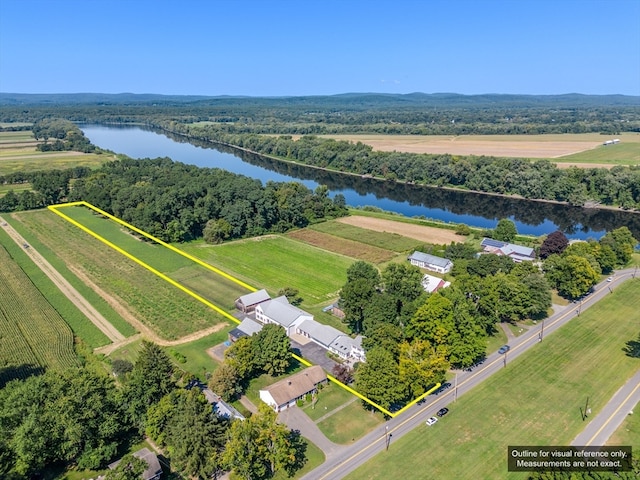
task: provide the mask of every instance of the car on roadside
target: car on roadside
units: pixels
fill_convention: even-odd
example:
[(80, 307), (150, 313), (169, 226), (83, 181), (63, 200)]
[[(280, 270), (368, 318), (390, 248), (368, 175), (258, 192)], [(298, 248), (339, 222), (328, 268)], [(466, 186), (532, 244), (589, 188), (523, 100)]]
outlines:
[(607, 282), (611, 282), (613, 281), (613, 277), (608, 277), (607, 280)]
[(431, 417), (426, 421), (426, 425), (429, 426), (431, 426), (435, 424), (438, 420), (436, 417)]
[(508, 345), (503, 345), (498, 351), (499, 354), (503, 354), (507, 353), (510, 349), (510, 346)]
[(435, 414), (439, 417), (442, 417), (448, 413), (449, 411), (449, 409), (445, 407), (446, 408), (442, 408)]

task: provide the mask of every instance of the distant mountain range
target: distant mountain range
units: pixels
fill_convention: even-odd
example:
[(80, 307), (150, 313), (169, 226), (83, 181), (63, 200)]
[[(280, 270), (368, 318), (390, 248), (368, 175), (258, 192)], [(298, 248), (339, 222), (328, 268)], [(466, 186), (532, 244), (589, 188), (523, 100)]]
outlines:
[(366, 93), (349, 93), (334, 95), (315, 96), (267, 97), (138, 94), (128, 93), (113, 94), (91, 93), (55, 94), (29, 94), (0, 92), (0, 106), (39, 105), (181, 105), (189, 104), (206, 105), (283, 105), (312, 107), (314, 105), (331, 106), (391, 106), (458, 107), (462, 108), (487, 107), (541, 107), (545, 108), (562, 107), (587, 107), (640, 106), (640, 96), (616, 95), (587, 95), (574, 93), (558, 95), (485, 94), (477, 95), (465, 95), (453, 93), (422, 93), (400, 94)]

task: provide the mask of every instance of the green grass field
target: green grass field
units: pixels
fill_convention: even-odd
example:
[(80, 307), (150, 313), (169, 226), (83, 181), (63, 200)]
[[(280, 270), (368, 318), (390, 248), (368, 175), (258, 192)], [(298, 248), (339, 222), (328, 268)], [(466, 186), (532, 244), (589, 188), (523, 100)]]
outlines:
[[(176, 364), (178, 368), (193, 375), (206, 382), (209, 374), (213, 373), (219, 365), (207, 352), (206, 350), (227, 340), (229, 331), (236, 325), (234, 325), (220, 331), (189, 343), (165, 348), (166, 353)], [(182, 363), (177, 362), (173, 352), (177, 352), (186, 358), (186, 362)]]
[[(74, 347), (73, 332), (58, 312), (46, 299), (27, 275), (13, 259), (7, 250), (0, 245), (0, 319), (0, 386), (12, 379), (23, 378), (43, 368), (62, 369), (78, 365)], [(3, 231), (3, 244), (7, 236)]]
[(635, 142), (626, 140), (618, 144), (603, 146), (602, 145), (594, 149), (578, 153), (557, 158), (552, 161), (558, 163), (564, 163), (571, 162), (620, 165), (636, 165), (640, 164), (640, 135)]
[(622, 349), (628, 340), (637, 338), (640, 321), (640, 282), (633, 279), (618, 287), (613, 294), (584, 312), (581, 316), (547, 337), (530, 351), (511, 362), (507, 368), (494, 375), (450, 406), (451, 413), (431, 428), (421, 424), (407, 435), (393, 442), (388, 453), (380, 454), (346, 478), (368, 480), (387, 478), (416, 478), (416, 472), (428, 472), (424, 478), (445, 479), (524, 479), (527, 475), (506, 472), (506, 449), (508, 445), (568, 445), (584, 427), (579, 408), (588, 396), (594, 416), (611, 397), (640, 367), (640, 360), (626, 356)]
[[(384, 424), (384, 417), (380, 412), (363, 409), (361, 401), (355, 401), (324, 420), (320, 421), (317, 425), (329, 440), (339, 444), (350, 444), (373, 429)], [(399, 478), (397, 477), (384, 477), (387, 478)]]
[(346, 270), (353, 263), (353, 259), (331, 253), (282, 236), (268, 236), (244, 240), (209, 247), (203, 243), (193, 243), (182, 247), (185, 251), (257, 288), (265, 288), (274, 296), (280, 289), (291, 286), (298, 289), (304, 300), (302, 308), (321, 305), (325, 305), (336, 298), (340, 289), (346, 281)]
[(634, 451), (634, 455), (637, 455), (640, 448), (640, 403), (633, 408), (633, 414), (627, 416), (621, 425), (607, 442), (607, 445), (631, 445)]

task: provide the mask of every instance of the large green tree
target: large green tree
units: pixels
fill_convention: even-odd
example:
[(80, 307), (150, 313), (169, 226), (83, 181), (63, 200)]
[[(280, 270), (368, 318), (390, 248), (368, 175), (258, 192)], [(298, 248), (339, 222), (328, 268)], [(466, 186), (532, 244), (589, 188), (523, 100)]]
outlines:
[(80, 468), (96, 469), (103, 467), (114, 458), (129, 429), (124, 416), (119, 395), (112, 378), (101, 372), (86, 368), (80, 368), (59, 372), (52, 371), (20, 381), (11, 382), (0, 390), (0, 430), (3, 440), (0, 444), (8, 455), (3, 455), (11, 462), (6, 470), (22, 475), (43, 471), (55, 463), (74, 463)]
[(147, 409), (152, 405), (159, 402), (161, 398), (175, 388), (175, 383), (173, 379), (173, 365), (164, 351), (155, 343), (143, 341), (133, 369), (129, 375), (125, 388), (125, 397), (129, 418), (140, 430), (144, 432)]
[(285, 426), (277, 422), (277, 414), (265, 404), (261, 404), (258, 412), (244, 421), (234, 421), (231, 426), (228, 438), (222, 458), (223, 464), (241, 478), (248, 480), (262, 480), (272, 478), (275, 473), (283, 470), (291, 475), (305, 463), (304, 450), (300, 444), (300, 437)]
[(284, 328), (275, 324), (265, 324), (259, 333), (251, 337), (253, 345), (254, 356), (257, 367), (266, 373), (273, 375), (280, 375), (286, 372), (291, 362), (291, 342)]
[(508, 219), (500, 219), (496, 227), (493, 232), (493, 238), (500, 241), (507, 242), (511, 242), (516, 239), (517, 234), (517, 230), (514, 222)]
[(399, 374), (401, 383), (407, 385), (407, 389), (411, 398), (415, 398), (421, 395), (431, 387), (437, 383), (442, 382), (449, 367), (449, 364), (443, 355), (438, 355), (433, 347), (428, 341), (416, 339), (411, 342), (402, 342), (399, 347)]
[(385, 408), (388, 409), (403, 402), (407, 397), (406, 385), (402, 383), (398, 364), (392, 353), (385, 349), (380, 347), (375, 347), (367, 352), (367, 359), (366, 363), (360, 364), (358, 368), (355, 372), (355, 382), (357, 390), (363, 395)]
[(226, 439), (226, 434), (228, 427), (228, 421), (216, 416), (202, 393), (198, 389), (193, 389), (185, 395), (178, 397), (178, 403), (173, 414), (167, 423), (167, 431), (165, 441), (173, 466), (178, 470), (192, 477), (204, 480), (212, 478), (221, 467), (221, 457)]
[(581, 297), (591, 290), (592, 287), (597, 283), (599, 276), (590, 263), (586, 258), (575, 255), (569, 255), (561, 257), (557, 255), (552, 255), (545, 261), (544, 266), (546, 277), (557, 290), (559, 294), (567, 298), (576, 299)]

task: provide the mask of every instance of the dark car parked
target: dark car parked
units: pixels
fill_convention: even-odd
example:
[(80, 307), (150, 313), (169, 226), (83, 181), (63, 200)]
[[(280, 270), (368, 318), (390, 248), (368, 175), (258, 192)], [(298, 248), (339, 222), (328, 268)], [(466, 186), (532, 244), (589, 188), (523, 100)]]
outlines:
[(445, 407), (445, 408), (440, 409), (437, 413), (438, 418), (439, 417), (442, 417), (448, 413), (449, 409)]

